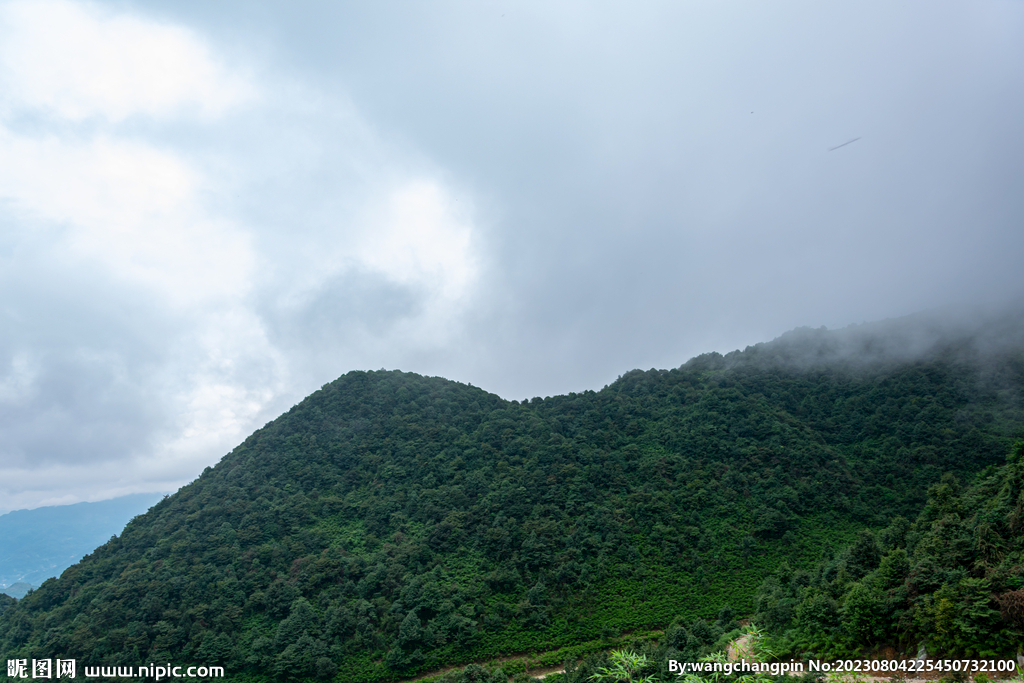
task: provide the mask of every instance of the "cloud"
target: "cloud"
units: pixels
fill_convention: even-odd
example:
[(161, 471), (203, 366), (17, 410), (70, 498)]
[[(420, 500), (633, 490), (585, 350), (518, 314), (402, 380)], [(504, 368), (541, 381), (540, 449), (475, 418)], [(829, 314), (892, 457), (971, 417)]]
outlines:
[(256, 94), (245, 78), (218, 63), (198, 36), (183, 28), (118, 13), (98, 4), (70, 2), (66, 0), (17, 0), (0, 5), (0, 31), (5, 38), (0, 44), (0, 77), (7, 106), (41, 111), (72, 122), (97, 116), (116, 123), (134, 115), (166, 117), (189, 113), (212, 118), (250, 100)]
[(26, 507), (178, 487), (310, 389), (353, 367), (398, 364), (409, 346), (438, 349), (459, 333), (461, 318), (473, 301), (479, 269), (472, 202), (452, 189), (435, 166), (386, 144), (342, 95), (320, 92), (277, 74), (230, 67), (200, 34), (169, 22), (88, 3), (16, 1), (0, 4), (0, 286), (8, 294), (0, 316), (0, 486), (5, 507)]
[(253, 257), (246, 236), (237, 226), (206, 214), (198, 196), (203, 179), (185, 160), (172, 152), (143, 143), (100, 134), (87, 140), (19, 135), (0, 127), (0, 189), (10, 214), (20, 219), (25, 230), (28, 224), (60, 226), (60, 242), (47, 246), (67, 258), (92, 261), (131, 286), (146, 286), (178, 305), (190, 305), (205, 299), (239, 295), (248, 286)]
[(28, 353), (22, 351), (10, 357), (10, 368), (6, 375), (0, 383), (0, 403), (13, 404), (22, 403), (31, 397), (32, 389), (38, 371), (34, 366), (33, 360)]
[[(469, 381), (512, 399), (599, 387), (632, 367), (672, 367), (701, 352), (741, 348), (802, 325), (839, 327), (951, 303), (1006, 298), (1024, 288), (1020, 267), (1024, 94), (1024, 12), (1014, 3), (737, 4), (653, 2), (640, 6), (464, 3), (283, 3), (224, 0), (214, 3), (0, 1), (0, 439), (0, 499), (22, 506), (178, 485), (191, 478), (252, 430), (322, 384), (353, 368), (397, 368)], [(826, 151), (859, 135), (857, 144)]]
[(406, 331), (416, 334), (421, 343), (439, 343), (449, 340), (457, 316), (471, 300), (479, 269), (473, 242), (473, 230), (470, 207), (460, 208), (456, 199), (437, 182), (416, 179), (393, 189), (381, 207), (368, 220), (369, 224), (354, 246), (353, 254), (362, 267), (380, 274), (388, 281), (422, 293), (423, 308), (419, 316), (430, 328), (417, 324), (418, 329)]

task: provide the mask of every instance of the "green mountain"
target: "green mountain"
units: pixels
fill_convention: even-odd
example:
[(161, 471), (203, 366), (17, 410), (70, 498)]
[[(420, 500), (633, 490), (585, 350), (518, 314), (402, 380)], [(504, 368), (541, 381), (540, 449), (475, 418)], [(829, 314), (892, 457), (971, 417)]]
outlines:
[(17, 596), (9, 591), (18, 583), (38, 585), (48, 578), (57, 576), (88, 553), (121, 531), (131, 518), (144, 512), (161, 498), (162, 494), (145, 493), (125, 496), (98, 502), (88, 502), (15, 511), (0, 515), (0, 566), (0, 591), (19, 598), (25, 593), (23, 589)]
[(757, 587), (781, 565), (810, 570), (821, 557), (854, 541), (861, 530), (883, 528), (899, 515), (914, 519), (945, 472), (964, 478), (1003, 462), (1015, 438), (1024, 437), (1024, 335), (1018, 322), (937, 329), (925, 318), (830, 331), (803, 329), (738, 353), (701, 355), (675, 370), (631, 371), (603, 390), (517, 402), (447, 380), (397, 372), (352, 372), (325, 386), (253, 435), (194, 481), (128, 524), (121, 534), (16, 604), (0, 604), (0, 657), (75, 657), (80, 664), (127, 665), (150, 662), (221, 664), (235, 677), (387, 680), (456, 663), (582, 643), (625, 631), (716, 618), (725, 605), (741, 615), (755, 612)]

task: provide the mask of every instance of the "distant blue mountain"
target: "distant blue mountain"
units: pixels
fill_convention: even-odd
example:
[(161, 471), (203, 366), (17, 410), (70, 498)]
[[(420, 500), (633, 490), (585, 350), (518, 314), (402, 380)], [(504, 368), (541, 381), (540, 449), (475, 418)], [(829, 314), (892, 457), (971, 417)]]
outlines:
[(163, 494), (146, 493), (130, 495), (99, 502), (46, 507), (29, 510), (17, 510), (0, 516), (0, 592), (9, 587), (19, 593), (21, 587), (14, 588), (13, 584), (25, 583), (37, 586), (48, 578), (58, 576), (67, 568), (123, 530), (124, 526), (134, 517), (145, 512), (162, 498)]
[(38, 587), (25, 582), (18, 582), (4, 588), (0, 591), (8, 596), (16, 599), (20, 599), (26, 595), (31, 590), (33, 590)]

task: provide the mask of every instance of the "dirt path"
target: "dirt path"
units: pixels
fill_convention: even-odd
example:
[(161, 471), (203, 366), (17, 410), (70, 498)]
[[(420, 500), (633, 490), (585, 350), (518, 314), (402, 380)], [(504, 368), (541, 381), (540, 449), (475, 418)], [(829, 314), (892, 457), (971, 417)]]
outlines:
[[(403, 679), (398, 683), (416, 683), (425, 679), (439, 676), (454, 670), (459, 670), (467, 666), (466, 664), (449, 666), (443, 669), (421, 674), (413, 678)], [(564, 670), (564, 666), (554, 666), (533, 668), (527, 671), (530, 676), (542, 679), (547, 676), (556, 673), (562, 673)], [(522, 658), (525, 655), (510, 655), (498, 658), (486, 660), (477, 663), (482, 665), (493, 664), (499, 664), (505, 661), (509, 661)]]
[(726, 653), (728, 661), (736, 661), (750, 656), (750, 635), (744, 635), (739, 638), (730, 642), (727, 648)]

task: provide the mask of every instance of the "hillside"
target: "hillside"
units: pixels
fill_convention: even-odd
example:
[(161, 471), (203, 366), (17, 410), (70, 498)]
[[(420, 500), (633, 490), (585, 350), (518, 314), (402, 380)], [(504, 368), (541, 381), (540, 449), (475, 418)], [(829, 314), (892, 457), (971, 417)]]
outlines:
[(758, 592), (759, 622), (774, 630), (781, 651), (825, 658), (887, 644), (905, 651), (924, 646), (931, 655), (978, 658), (1012, 658), (1024, 638), (1024, 442), (1019, 442), (1003, 466), (985, 468), (968, 487), (949, 473), (929, 490), (928, 502), (913, 524), (901, 516), (878, 534), (863, 529), (854, 543), (805, 572), (779, 571), (765, 580)]
[[(23, 600), (0, 608), (0, 654), (7, 657), (73, 657), (83, 663), (132, 665), (152, 661), (221, 663), (234, 675), (384, 680), (451, 663), (578, 643), (620, 631), (701, 617), (712, 620), (726, 604), (739, 614), (754, 612), (756, 587), (782, 563), (806, 569), (868, 528), (882, 528), (898, 515), (915, 519), (930, 488), (947, 472), (963, 477), (1002, 463), (1014, 439), (1024, 436), (1024, 359), (1019, 328), (933, 334), (912, 319), (839, 331), (800, 330), (741, 352), (703, 355), (674, 370), (631, 371), (603, 390), (516, 402), (452, 381), (398, 372), (351, 372), (316, 392), (253, 435), (193, 482), (131, 522), (121, 534)], [(896, 342), (902, 332), (917, 345)]]

